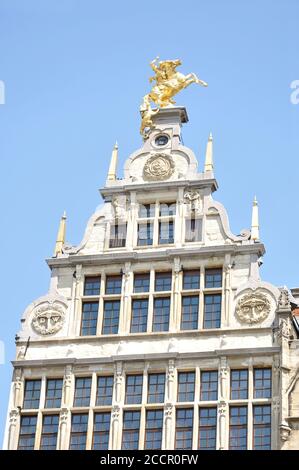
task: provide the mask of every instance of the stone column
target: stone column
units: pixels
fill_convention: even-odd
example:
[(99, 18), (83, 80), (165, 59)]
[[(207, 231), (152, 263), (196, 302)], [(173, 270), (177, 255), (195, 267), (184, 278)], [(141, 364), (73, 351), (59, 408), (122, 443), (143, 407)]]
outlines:
[(70, 410), (66, 407), (62, 407), (60, 412), (59, 423), (59, 433), (58, 446), (58, 450), (64, 450), (68, 449), (69, 445), (68, 440), (68, 429), (70, 426), (70, 419), (71, 415)]
[(219, 445), (219, 450), (225, 450), (226, 448), (226, 430), (227, 410), (228, 410), (227, 405), (225, 401), (220, 401), (218, 407), (218, 435), (219, 435), (218, 439)]
[(223, 322), (223, 326), (227, 326), (229, 322), (230, 304), (231, 281), (231, 270), (232, 266), (230, 262), (231, 255), (226, 255), (226, 263), (224, 267), (224, 272), (225, 276), (224, 281), (224, 297), (225, 295), (224, 304), (224, 311)]
[(168, 365), (167, 373), (166, 378), (166, 401), (170, 402), (174, 400), (174, 387), (175, 367), (175, 361), (172, 359), (170, 359)]
[(173, 432), (174, 425), (173, 420), (174, 422), (174, 416), (175, 408), (173, 404), (171, 403), (166, 403), (164, 407), (164, 444), (162, 448), (163, 450), (166, 449), (170, 450), (174, 448), (173, 436)]
[(219, 380), (220, 384), (220, 399), (224, 401), (227, 397), (227, 382), (228, 374), (229, 370), (227, 365), (227, 361), (226, 357), (221, 357), (220, 360)]
[(119, 427), (120, 417), (120, 408), (117, 404), (112, 407), (111, 419), (112, 423), (112, 435), (111, 439), (112, 449), (115, 450), (119, 449), (119, 431), (120, 425)]
[(82, 277), (82, 265), (78, 264), (77, 266), (76, 264), (75, 276), (74, 291), (75, 291), (74, 295), (73, 306), (73, 320), (71, 330), (72, 331), (74, 336), (78, 336), (80, 332), (80, 292)]
[(121, 402), (122, 390), (122, 386), (124, 378), (123, 373), (122, 362), (120, 361), (115, 364), (115, 375), (114, 380), (115, 388), (114, 386), (115, 392), (114, 400), (116, 404), (117, 403)]
[(179, 329), (180, 308), (179, 301), (179, 294), (180, 290), (179, 281), (179, 274), (181, 269), (180, 258), (174, 258), (173, 274), (174, 278), (173, 283), (173, 291), (172, 314), (172, 320), (170, 324), (170, 331), (178, 331)]
[(9, 415), (9, 419), (8, 440), (8, 450), (15, 450), (17, 449), (18, 441), (18, 435), (17, 431), (19, 427), (20, 419), (20, 409), (18, 408), (14, 408), (10, 411)]
[(64, 377), (63, 390), (62, 402), (62, 406), (67, 407), (71, 407), (72, 405), (72, 397), (71, 392), (73, 377), (73, 369), (72, 365), (67, 365), (65, 368), (65, 373)]
[(279, 356), (275, 356), (273, 365), (272, 370), (272, 421), (271, 426), (272, 428), (271, 449), (276, 450), (280, 449), (280, 438), (279, 433), (280, 413), (281, 404), (280, 395), (280, 376), (281, 372)]
[(14, 370), (14, 377), (13, 382), (14, 380), (13, 387), (13, 404), (14, 408), (17, 408), (18, 406), (22, 406), (22, 388), (23, 384), (22, 375), (22, 368), (18, 368)]
[(122, 309), (120, 315), (119, 333), (124, 334), (128, 333), (129, 329), (130, 306), (130, 301), (129, 303), (130, 295), (130, 286), (131, 272), (132, 274), (131, 267), (131, 262), (126, 262), (123, 272), (123, 291), (122, 300), (123, 298)]

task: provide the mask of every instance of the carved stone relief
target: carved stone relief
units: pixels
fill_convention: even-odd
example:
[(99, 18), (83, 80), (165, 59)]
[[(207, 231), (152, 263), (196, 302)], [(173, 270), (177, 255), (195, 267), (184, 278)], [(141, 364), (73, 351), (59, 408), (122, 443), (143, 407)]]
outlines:
[(151, 153), (150, 158), (146, 162), (144, 166), (143, 173), (143, 179), (149, 181), (160, 181), (169, 179), (172, 175), (174, 171), (175, 167), (174, 161), (173, 161), (172, 157), (166, 154), (162, 153)]
[(239, 300), (236, 307), (236, 315), (240, 321), (240, 322), (250, 324), (259, 323), (266, 319), (270, 313), (271, 307), (270, 302), (265, 294), (262, 293), (257, 290), (244, 295)]
[(31, 323), (32, 328), (37, 333), (41, 335), (51, 335), (57, 333), (63, 326), (65, 318), (65, 307), (61, 303), (54, 300), (49, 300), (40, 304), (36, 307), (34, 311), (33, 316)]

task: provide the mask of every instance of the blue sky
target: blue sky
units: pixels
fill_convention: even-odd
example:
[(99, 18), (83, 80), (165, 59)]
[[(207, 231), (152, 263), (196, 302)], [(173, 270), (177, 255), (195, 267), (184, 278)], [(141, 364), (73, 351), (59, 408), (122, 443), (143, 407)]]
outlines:
[(160, 1), (142, 2), (133, 0), (108, 2), (92, 0), (0, 0), (0, 79), (5, 83), (5, 104), (0, 106), (0, 164), (1, 178), (0, 193), (2, 224), (1, 236), (2, 257), (1, 276), (2, 298), (0, 339), (5, 345), (5, 362), (0, 367), (0, 438), (3, 431), (11, 374), (10, 362), (14, 357), (14, 335), (19, 330), (21, 314), (27, 305), (48, 290), (50, 272), (44, 259), (52, 255), (60, 214), (67, 209), (67, 240), (74, 244), (80, 241), (88, 218), (101, 201), (97, 189), (104, 185), (112, 147), (116, 139), (119, 143), (120, 175), (124, 161), (141, 143), (139, 132), (140, 119), (138, 110), (142, 97), (149, 89), (148, 79), (151, 73), (148, 63), (158, 54), (162, 59), (182, 58), (181, 72), (194, 72), (209, 84), (207, 90), (194, 85), (177, 96), (177, 104), (187, 106), (190, 121), (184, 128), (184, 144), (194, 149), (202, 169), (205, 146), (209, 132), (213, 131), (215, 168), (219, 189), (214, 197), (227, 207), (232, 231), (238, 234), (242, 228), (250, 226), (252, 198), (256, 193), (260, 207), (261, 237), (267, 249), (261, 273), (263, 279), (278, 285), (299, 286), (298, 271), (298, 235), (299, 105), (290, 103), (291, 83), (299, 79), (298, 58), (299, 33), (298, 28), (299, 0), (226, 0)]

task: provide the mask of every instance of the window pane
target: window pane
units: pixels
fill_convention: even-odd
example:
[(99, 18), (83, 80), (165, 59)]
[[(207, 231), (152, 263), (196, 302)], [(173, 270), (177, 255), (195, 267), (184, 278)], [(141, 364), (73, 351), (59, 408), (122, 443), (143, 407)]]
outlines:
[(217, 288), (222, 287), (222, 269), (206, 269), (205, 272), (205, 287), (208, 288)]
[(271, 450), (271, 406), (267, 405), (261, 406), (258, 405), (253, 407), (253, 450)]
[(218, 398), (218, 372), (216, 371), (202, 371), (201, 374), (200, 401), (208, 401), (217, 400)]
[(45, 404), (45, 408), (60, 408), (61, 404), (62, 392), (63, 383), (63, 379), (48, 379), (47, 381), (46, 396)]
[(91, 377), (77, 377), (75, 381), (75, 389), (74, 402), (74, 406), (78, 407), (82, 407), (89, 406), (90, 402), (91, 386)]
[(176, 414), (176, 426), (175, 445), (175, 449), (192, 449), (193, 425), (193, 409), (177, 409)]
[(56, 450), (57, 439), (59, 420), (59, 415), (44, 415), (43, 418), (42, 432), (41, 437), (40, 450)]
[(180, 402), (184, 402), (193, 401), (194, 399), (195, 381), (195, 373), (193, 372), (180, 372), (178, 375), (178, 401)]
[(109, 247), (112, 248), (125, 247), (126, 245), (126, 235), (127, 225), (125, 224), (115, 224), (110, 226), (110, 234)]
[(83, 302), (82, 307), (81, 333), (82, 336), (95, 335), (96, 335), (97, 324), (98, 314), (99, 303), (97, 302)]
[(114, 377), (112, 376), (102, 376), (97, 378), (97, 390), (96, 405), (111, 405), (112, 403), (113, 387)]
[(20, 429), (19, 435), (18, 450), (34, 450), (35, 434), (36, 430), (37, 416), (22, 416), (21, 418)]
[(215, 328), (220, 328), (221, 318), (221, 294), (210, 295), (204, 295), (204, 329)]
[(138, 246), (145, 246), (152, 245), (153, 243), (153, 223), (139, 223), (138, 226)]
[(95, 413), (94, 418), (93, 441), (93, 450), (108, 450), (109, 441), (110, 421), (110, 413), (106, 412), (104, 413)]
[(155, 204), (148, 204), (142, 205), (144, 204), (139, 204), (139, 218), (147, 218), (154, 217), (155, 215)]
[(23, 408), (26, 409), (35, 409), (39, 408), (40, 395), (41, 385), (41, 380), (26, 380), (25, 383), (25, 388), (24, 397)]
[(199, 303), (199, 299), (198, 295), (196, 296), (186, 296), (182, 297), (182, 311), (181, 326), (181, 330), (188, 330), (197, 329), (198, 327), (198, 317)]
[(171, 216), (176, 214), (176, 203), (174, 202), (170, 203), (160, 203), (160, 210), (159, 215), (162, 216)]
[(264, 369), (265, 368), (260, 368), (258, 369), (254, 369), (254, 398), (271, 398), (272, 378), (272, 372), (270, 368)]
[(88, 296), (93, 295), (99, 295), (100, 293), (100, 282), (101, 278), (99, 276), (97, 277), (86, 277), (85, 280), (84, 291), (84, 295)]
[(148, 273), (144, 273), (140, 274), (135, 274), (134, 277), (134, 293), (144, 292), (148, 292), (149, 291), (150, 281), (150, 274)]
[(104, 314), (103, 319), (102, 334), (117, 334), (118, 332), (119, 320), (120, 302), (121, 301), (118, 300), (114, 301), (105, 301), (104, 304)]
[(159, 222), (159, 244), (170, 244), (174, 243), (174, 221), (170, 220), (171, 221)]
[(158, 374), (149, 374), (148, 377), (148, 400), (147, 398), (148, 403), (163, 403), (164, 401), (165, 389), (165, 375), (164, 373), (160, 373)]
[(187, 218), (185, 222), (185, 241), (188, 242), (197, 242), (202, 240), (202, 219), (191, 218)]
[(230, 421), (229, 444), (229, 449), (234, 450), (247, 450), (247, 407), (242, 407), (230, 407)]
[(148, 300), (146, 299), (136, 299), (132, 301), (132, 308), (131, 327), (130, 331), (133, 332), (146, 332), (147, 328), (148, 305)]
[(124, 411), (123, 423), (122, 446), (122, 450), (137, 450), (138, 448), (139, 439), (140, 417), (140, 411)]
[(168, 298), (155, 298), (154, 301), (153, 324), (153, 331), (167, 331), (169, 330), (169, 326), (170, 304), (170, 298), (166, 297)]
[(248, 370), (231, 370), (231, 399), (247, 399), (248, 397)]
[(127, 375), (126, 380), (126, 398), (125, 403), (128, 404), (140, 404), (142, 401), (142, 393), (143, 379), (143, 375), (139, 374), (141, 375)]
[(105, 293), (108, 294), (121, 294), (122, 282), (122, 277), (121, 275), (118, 275), (114, 276), (107, 276), (106, 281), (106, 288)]
[(163, 410), (147, 410), (146, 413), (145, 441), (144, 449), (161, 449), (162, 438), (163, 420)]
[(172, 285), (172, 273), (170, 272), (156, 272), (155, 275), (155, 291), (171, 291)]
[(186, 290), (195, 289), (199, 289), (200, 287), (200, 271), (198, 270), (194, 270), (190, 271), (184, 271), (183, 276), (183, 289)]
[(69, 445), (70, 450), (85, 450), (86, 446), (87, 429), (88, 423), (88, 414), (73, 414), (72, 419), (70, 439), (70, 447)]
[(216, 450), (216, 438), (217, 416), (217, 408), (200, 408), (199, 413), (199, 443), (198, 447), (202, 450)]

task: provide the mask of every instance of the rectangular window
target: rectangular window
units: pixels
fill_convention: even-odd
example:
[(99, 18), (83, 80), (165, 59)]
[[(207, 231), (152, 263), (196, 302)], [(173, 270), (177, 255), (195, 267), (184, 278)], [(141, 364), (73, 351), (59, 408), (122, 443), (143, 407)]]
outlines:
[(221, 318), (221, 294), (210, 294), (204, 296), (204, 329), (216, 328), (220, 328)]
[(230, 417), (229, 440), (229, 450), (247, 450), (247, 407), (242, 406), (240, 407), (230, 407)]
[(156, 272), (155, 275), (155, 291), (171, 291), (172, 285), (172, 273), (170, 272)]
[(95, 276), (97, 277), (87, 277), (85, 278), (84, 291), (84, 295), (86, 296), (99, 295), (100, 293), (100, 286), (101, 280), (100, 276)]
[(163, 222), (159, 221), (159, 244), (170, 244), (174, 243), (174, 221), (171, 220)]
[(26, 409), (35, 409), (39, 408), (40, 397), (41, 385), (41, 380), (26, 380), (25, 383), (25, 388), (24, 397), (23, 408)]
[(272, 374), (271, 368), (257, 368), (259, 369), (254, 369), (254, 398), (271, 398), (271, 394), (272, 394), (271, 390)]
[(148, 299), (134, 299), (136, 300), (132, 300), (132, 304), (131, 325), (130, 331), (131, 333), (142, 332), (146, 332), (147, 328), (148, 305)]
[(231, 370), (231, 399), (247, 399), (248, 397), (248, 370), (244, 369), (245, 370)]
[(160, 208), (159, 215), (162, 216), (174, 216), (176, 213), (176, 203), (174, 202), (170, 203), (160, 203)]
[(85, 450), (86, 448), (87, 429), (88, 425), (88, 414), (73, 414), (72, 417), (69, 450)]
[(185, 222), (185, 241), (188, 242), (197, 242), (202, 241), (202, 219), (200, 218), (190, 217), (192, 218), (187, 218)]
[(103, 413), (95, 413), (94, 416), (93, 442), (92, 448), (95, 450), (108, 450), (109, 443), (110, 421), (110, 413), (107, 412)]
[(168, 297), (164, 298), (155, 298), (154, 301), (153, 324), (153, 331), (167, 331), (169, 330), (169, 326), (170, 304), (170, 299), (171, 298)]
[(147, 410), (146, 413), (145, 439), (145, 444), (144, 449), (161, 449), (162, 440), (163, 418), (163, 410)]
[(112, 376), (99, 376), (97, 379), (97, 390), (96, 405), (100, 406), (104, 406), (106, 405), (108, 406), (112, 404), (113, 388), (114, 377)]
[(83, 302), (82, 307), (81, 333), (82, 336), (95, 335), (96, 335), (97, 324), (98, 314), (99, 303), (97, 302)]
[(217, 417), (217, 408), (200, 408), (199, 413), (199, 443), (198, 447), (202, 450), (216, 450), (216, 439)]
[(124, 411), (123, 423), (122, 444), (122, 450), (138, 450), (139, 440), (140, 416), (140, 411)]
[(74, 403), (73, 407), (87, 407), (90, 405), (91, 385), (92, 382), (91, 377), (77, 377), (75, 381), (75, 388)]
[(175, 445), (175, 449), (179, 450), (180, 449), (184, 450), (185, 449), (192, 449), (193, 425), (193, 409), (177, 409), (176, 414), (176, 424)]
[(37, 416), (22, 416), (21, 418), (20, 429), (19, 435), (18, 450), (34, 450), (35, 436), (36, 430)]
[(147, 223), (138, 223), (138, 246), (148, 246), (153, 244), (153, 225), (152, 221)]
[(150, 218), (155, 216), (155, 204), (148, 204), (142, 205), (144, 204), (139, 204), (139, 218)]
[(210, 401), (217, 400), (218, 398), (218, 372), (216, 371), (202, 371), (201, 374), (200, 401)]
[(116, 300), (114, 301), (105, 301), (104, 304), (104, 314), (103, 319), (102, 334), (117, 334), (118, 332), (119, 320), (120, 304), (120, 300)]
[(178, 375), (178, 401), (181, 402), (187, 402), (192, 401), (194, 400), (195, 380), (195, 372), (180, 372)]
[(150, 274), (148, 273), (144, 273), (140, 274), (134, 274), (134, 293), (147, 292), (149, 291), (150, 283)]
[(205, 288), (218, 288), (222, 287), (222, 269), (206, 269), (205, 272)]
[(165, 374), (163, 373), (159, 373), (157, 374), (149, 374), (148, 377), (148, 397), (147, 399), (148, 403), (162, 403), (164, 402), (165, 390)]
[(190, 290), (199, 289), (200, 287), (200, 271), (198, 270), (192, 270), (188, 271), (184, 271), (183, 276), (183, 289), (186, 290)]
[(43, 418), (42, 432), (41, 437), (40, 450), (56, 450), (58, 430), (59, 420), (59, 415), (44, 415)]
[(105, 293), (108, 294), (112, 294), (116, 295), (117, 294), (121, 294), (122, 284), (122, 276), (120, 275), (114, 275), (112, 276), (107, 276), (106, 281), (106, 286)]
[(198, 317), (199, 303), (199, 299), (198, 295), (196, 296), (182, 296), (182, 309), (181, 326), (181, 330), (193, 330), (198, 328)]
[(271, 450), (271, 405), (265, 405), (261, 406), (257, 405), (253, 407), (253, 450)]
[(142, 401), (142, 393), (143, 379), (143, 375), (139, 374), (141, 375), (127, 375), (126, 380), (126, 396), (125, 403), (128, 404), (140, 404)]
[(62, 391), (63, 385), (63, 379), (48, 379), (47, 382), (46, 391), (45, 408), (60, 408), (61, 406)]
[(114, 248), (125, 247), (126, 245), (126, 240), (127, 224), (125, 223), (117, 223), (110, 226), (110, 233), (109, 248)]

